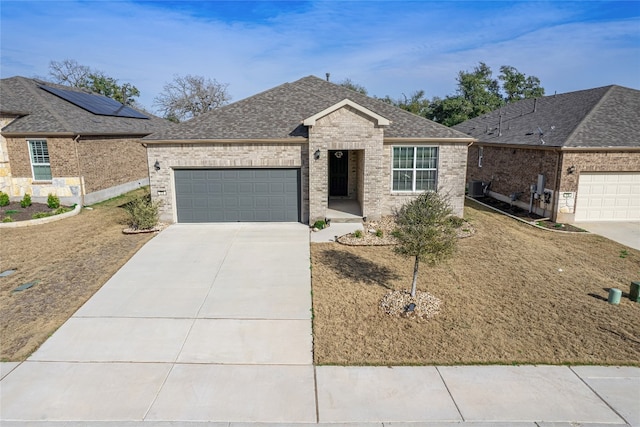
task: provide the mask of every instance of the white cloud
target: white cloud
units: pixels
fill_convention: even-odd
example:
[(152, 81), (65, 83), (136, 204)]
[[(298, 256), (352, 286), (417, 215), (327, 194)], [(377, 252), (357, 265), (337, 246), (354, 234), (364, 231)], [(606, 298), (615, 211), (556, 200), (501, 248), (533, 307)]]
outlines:
[[(38, 3), (2, 1), (2, 78), (14, 75), (47, 75), (49, 61), (71, 58), (135, 85), (142, 91), (141, 103), (149, 107), (166, 82), (175, 74), (198, 74), (230, 84), (229, 91), (235, 100), (310, 74), (324, 77), (325, 72), (331, 72), (333, 82), (349, 78), (367, 88), (372, 95), (397, 97), (424, 88), (428, 97), (454, 93), (457, 71), (471, 69), (482, 60), (498, 74), (500, 65), (512, 65), (528, 75), (537, 75), (548, 92), (562, 92), (615, 83), (638, 88), (640, 84), (639, 18), (604, 21), (592, 12), (607, 5), (588, 3), (491, 2), (487, 3), (451, 2), (316, 2), (296, 7), (276, 9), (254, 22), (241, 16), (224, 22), (222, 14), (208, 16), (189, 9), (187, 3), (178, 3), (182, 8), (159, 7), (145, 2), (42, 2)], [(214, 3), (207, 5), (209, 13), (217, 7)]]

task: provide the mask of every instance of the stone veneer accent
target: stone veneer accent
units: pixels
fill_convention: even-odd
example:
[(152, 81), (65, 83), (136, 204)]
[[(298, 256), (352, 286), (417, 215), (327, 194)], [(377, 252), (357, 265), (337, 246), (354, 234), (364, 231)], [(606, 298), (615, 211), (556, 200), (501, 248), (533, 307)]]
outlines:
[[(486, 182), (492, 181), (491, 188), (494, 196), (507, 201), (512, 193), (520, 192), (521, 196), (515, 204), (528, 210), (531, 193), (530, 185), (537, 183), (538, 174), (544, 174), (546, 182), (545, 188), (554, 191), (552, 205), (547, 206), (540, 202), (534, 202), (534, 210), (541, 215), (549, 216), (555, 221), (569, 223), (574, 221), (574, 213), (559, 212), (558, 193), (572, 192), (577, 194), (580, 172), (625, 172), (640, 171), (640, 151), (604, 150), (600, 151), (588, 150), (561, 150), (557, 148), (517, 147), (501, 147), (484, 145), (482, 167), (478, 167), (479, 144), (475, 144), (468, 150), (467, 181), (480, 180)], [(571, 165), (576, 167), (575, 173), (570, 174), (566, 171)]]
[[(308, 160), (308, 152), (305, 141), (299, 141), (273, 143), (257, 142), (220, 143), (150, 144), (147, 149), (148, 153), (148, 164), (153, 199), (161, 202), (160, 213), (160, 220), (166, 222), (175, 222), (177, 218), (177, 210), (175, 206), (174, 169), (235, 168), (301, 168), (302, 201), (301, 216), (304, 223), (309, 221), (309, 213), (307, 207), (309, 203), (308, 186), (309, 175)], [(155, 172), (154, 165), (157, 160), (160, 165), (160, 170)]]

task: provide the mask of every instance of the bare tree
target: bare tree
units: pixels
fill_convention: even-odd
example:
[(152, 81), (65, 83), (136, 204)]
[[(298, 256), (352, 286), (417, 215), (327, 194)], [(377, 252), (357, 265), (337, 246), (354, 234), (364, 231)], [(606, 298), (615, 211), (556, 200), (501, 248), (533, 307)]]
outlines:
[(228, 84), (223, 84), (218, 82), (214, 79), (209, 79), (202, 76), (195, 76), (191, 75), (181, 76), (175, 75), (173, 80), (164, 86), (164, 91), (154, 99), (154, 106), (158, 108), (165, 118), (177, 122), (184, 121), (220, 107), (228, 103), (232, 99), (227, 90)]
[(75, 87), (85, 87), (89, 84), (90, 76), (93, 72), (91, 68), (87, 66), (79, 64), (76, 60), (70, 59), (65, 59), (62, 61), (50, 61), (49, 66), (49, 75), (54, 83)]

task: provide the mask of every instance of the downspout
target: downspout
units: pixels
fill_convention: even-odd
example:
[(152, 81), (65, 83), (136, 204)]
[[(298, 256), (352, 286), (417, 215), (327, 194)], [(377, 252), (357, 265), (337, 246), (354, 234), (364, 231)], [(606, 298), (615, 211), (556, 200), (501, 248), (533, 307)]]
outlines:
[(561, 172), (561, 163), (562, 151), (558, 149), (558, 153), (556, 161), (556, 168), (554, 188), (554, 196), (552, 200), (552, 213), (551, 217), (552, 221), (557, 221), (557, 207), (559, 199), (559, 188)]
[(78, 172), (78, 176), (80, 184), (80, 206), (83, 207), (84, 205), (84, 201), (85, 191), (83, 178), (81, 173), (81, 169), (78, 150), (78, 146), (80, 137), (80, 133), (74, 137), (74, 143)]

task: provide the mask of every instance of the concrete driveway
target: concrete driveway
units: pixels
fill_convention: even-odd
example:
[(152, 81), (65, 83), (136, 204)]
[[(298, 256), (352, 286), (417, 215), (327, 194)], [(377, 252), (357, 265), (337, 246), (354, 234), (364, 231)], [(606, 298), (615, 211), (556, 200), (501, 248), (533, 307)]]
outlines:
[(573, 224), (592, 233), (600, 235), (634, 249), (640, 250), (640, 221), (630, 222), (611, 221), (609, 222), (578, 222)]
[(312, 352), (309, 228), (300, 224), (205, 224), (201, 225), (172, 225), (149, 242), (46, 342), (27, 361), (20, 364), (0, 363), (0, 424), (4, 427), (38, 426), (217, 427), (279, 426), (340, 425), (379, 427), (407, 422), (423, 426), (470, 426), (566, 427), (582, 423), (597, 425), (640, 425), (637, 397), (640, 386), (640, 367), (498, 366), (313, 366)]

